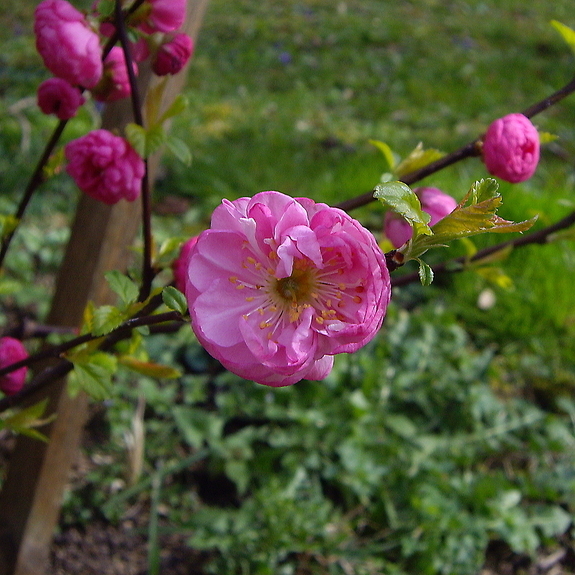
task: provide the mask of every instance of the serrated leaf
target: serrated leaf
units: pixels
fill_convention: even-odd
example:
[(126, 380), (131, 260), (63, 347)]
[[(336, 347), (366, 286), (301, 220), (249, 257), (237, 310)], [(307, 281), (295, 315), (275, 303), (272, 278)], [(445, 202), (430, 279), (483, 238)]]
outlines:
[(385, 206), (390, 207), (397, 213), (403, 217), (411, 224), (414, 229), (414, 235), (423, 234), (428, 235), (432, 233), (428, 225), (430, 219), (430, 215), (423, 211), (418, 197), (404, 182), (395, 181), (378, 185), (375, 189), (374, 197), (382, 202)]
[(431, 267), (422, 260), (418, 259), (419, 267), (418, 273), (420, 281), (423, 286), (429, 286), (433, 281), (434, 277), (434, 273)]
[(384, 156), (387, 162), (389, 168), (392, 172), (395, 168), (396, 164), (396, 160), (392, 150), (389, 145), (384, 142), (377, 140), (370, 139), (369, 142), (380, 150)]
[(117, 360), (115, 356), (102, 352), (97, 352), (88, 356), (87, 361), (74, 361), (74, 369), (68, 377), (68, 389), (71, 395), (76, 395), (80, 390), (84, 391), (94, 399), (100, 401), (110, 397), (112, 393), (112, 377), (117, 368)]
[(424, 149), (421, 141), (412, 152), (397, 165), (395, 169), (396, 177), (401, 177), (406, 174), (416, 171), (428, 165), (444, 156), (445, 154), (435, 149)]
[(178, 312), (182, 315), (186, 315), (188, 308), (188, 304), (185, 295), (174, 287), (172, 286), (167, 286), (162, 293), (162, 298), (165, 305), (170, 309)]
[(175, 368), (153, 362), (139, 360), (132, 356), (120, 356), (118, 360), (120, 364), (140, 374), (159, 379), (173, 379), (181, 376), (181, 372)]
[(499, 185), (495, 179), (490, 178), (486, 178), (473, 183), (469, 192), (460, 203), (462, 206), (469, 202), (472, 205), (476, 204), (480, 202), (494, 198), (499, 197), (498, 191)]
[(172, 135), (168, 135), (166, 139), (165, 143), (169, 150), (175, 155), (177, 159), (181, 161), (184, 165), (189, 166), (192, 161), (192, 154), (190, 149), (186, 143), (182, 140)]
[(552, 20), (550, 23), (561, 35), (562, 37), (569, 46), (575, 54), (575, 31), (569, 27), (556, 20)]
[(189, 102), (187, 97), (182, 94), (178, 94), (168, 108), (164, 111), (159, 120), (159, 123), (163, 123), (168, 119), (173, 117), (181, 113), (187, 109)]
[(93, 323), (94, 313), (96, 308), (94, 302), (90, 300), (86, 305), (83, 312), (82, 325), (80, 332), (82, 335), (88, 333), (92, 333), (93, 329)]
[(128, 123), (125, 128), (125, 134), (127, 139), (130, 144), (134, 149), (142, 158), (146, 157), (147, 138), (146, 134), (146, 130), (141, 126), (137, 124), (133, 123)]
[(111, 289), (117, 294), (125, 305), (135, 302), (139, 293), (139, 288), (131, 279), (117, 270), (112, 270), (105, 273), (105, 277), (109, 284)]
[(109, 333), (121, 325), (127, 318), (126, 314), (118, 308), (110, 305), (103, 305), (94, 310), (92, 325), (92, 333), (96, 336), (102, 336)]

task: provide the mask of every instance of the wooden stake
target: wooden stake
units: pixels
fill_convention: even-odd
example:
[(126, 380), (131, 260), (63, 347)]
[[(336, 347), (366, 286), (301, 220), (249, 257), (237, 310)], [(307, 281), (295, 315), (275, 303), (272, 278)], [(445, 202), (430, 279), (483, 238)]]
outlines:
[[(49, 397), (47, 414), (57, 413), (55, 421), (42, 431), (50, 437), (48, 445), (24, 436), (19, 437), (11, 457), (9, 469), (0, 494), (0, 575), (44, 575), (48, 561), (51, 541), (59, 516), (62, 498), (77, 452), (86, 418), (88, 401), (84, 393), (72, 398), (66, 393), (66, 381), (56, 381), (39, 396), (32, 398), (31, 403)], [(111, 269), (125, 270), (130, 256), (130, 248), (140, 224), (140, 204), (123, 201), (113, 206), (108, 206), (83, 195), (79, 203), (71, 235), (59, 273), (48, 321), (51, 325), (80, 326), (85, 305), (91, 300), (100, 305), (114, 302), (103, 273)], [(122, 101), (108, 107), (103, 117), (103, 128), (121, 128), (133, 119), (128, 102)], [(188, 12), (184, 31), (195, 39), (209, 0), (188, 0)], [(168, 102), (179, 93), (184, 85), (186, 69), (169, 80), (164, 97)], [(143, 95), (152, 75), (140, 72)], [(150, 162), (150, 182), (154, 181), (157, 160)]]

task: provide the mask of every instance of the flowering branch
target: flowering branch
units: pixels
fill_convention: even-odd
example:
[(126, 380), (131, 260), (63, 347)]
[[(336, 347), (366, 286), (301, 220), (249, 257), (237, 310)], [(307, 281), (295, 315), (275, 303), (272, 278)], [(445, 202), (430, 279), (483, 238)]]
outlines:
[(145, 326), (154, 326), (160, 324), (181, 323), (185, 320), (178, 311), (170, 311), (165, 313), (135, 317), (127, 320), (105, 337), (86, 334), (79, 336), (61, 344), (47, 348), (22, 360), (0, 369), (0, 377), (23, 367), (27, 367), (44, 360), (55, 358), (60, 358), (59, 363), (43, 370), (16, 394), (3, 397), (0, 401), (0, 413), (10, 408), (36, 393), (36, 392), (57, 379), (63, 377), (73, 369), (73, 363), (61, 357), (65, 353), (81, 345), (98, 339), (102, 339), (100, 350), (108, 350), (121, 340), (129, 338), (135, 328)]
[[(435, 173), (466, 158), (480, 155), (480, 151), (479, 146), (482, 141), (482, 135), (462, 147), (419, 169), (409, 173), (401, 177), (401, 181), (410, 186), (426, 177)], [(530, 118), (542, 112), (566, 97), (575, 92), (575, 76), (569, 83), (549, 96), (531, 106), (521, 113), (525, 116)], [(375, 190), (344, 201), (335, 206), (347, 212), (365, 205), (375, 200), (374, 195)]]
[[(143, 237), (143, 256), (142, 283), (140, 293), (140, 301), (145, 300), (149, 295), (154, 274), (152, 267), (152, 243), (150, 190), (148, 172), (148, 162), (144, 157), (145, 170), (141, 186)], [(135, 123), (143, 127), (144, 122), (140, 97), (132, 60), (122, 7), (120, 0), (116, 0), (115, 9), (115, 19), (117, 32), (121, 46), (124, 52), (130, 87), (131, 100)]]
[[(567, 216), (555, 223), (539, 230), (520, 236), (508, 241), (499, 243), (485, 248), (478, 251), (471, 257), (460, 257), (439, 263), (431, 267), (435, 275), (441, 273), (463, 271), (466, 264), (479, 261), (493, 254), (510, 247), (514, 248), (531, 244), (544, 244), (550, 241), (551, 235), (575, 225), (575, 210)], [(397, 287), (420, 281), (419, 273), (406, 274), (392, 279), (392, 286)], [(386, 255), (389, 261), (393, 261), (392, 257), (393, 251)], [(395, 269), (399, 266), (391, 264)]]

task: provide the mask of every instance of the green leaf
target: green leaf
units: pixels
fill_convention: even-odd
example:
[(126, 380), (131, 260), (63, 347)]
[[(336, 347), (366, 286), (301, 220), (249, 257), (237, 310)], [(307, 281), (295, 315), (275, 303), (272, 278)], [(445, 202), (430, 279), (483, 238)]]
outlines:
[(128, 123), (125, 128), (125, 134), (127, 139), (136, 152), (143, 158), (147, 157), (146, 156), (146, 152), (147, 142), (146, 130), (141, 126), (137, 124), (133, 123)]
[(157, 123), (163, 123), (168, 119), (173, 117), (181, 113), (187, 109), (189, 103), (188, 98), (181, 94), (178, 94), (171, 104), (164, 113), (163, 113)]
[(569, 27), (556, 20), (552, 20), (550, 23), (561, 35), (562, 37), (569, 46), (575, 54), (575, 31)]
[(125, 305), (128, 305), (136, 301), (139, 293), (139, 288), (131, 279), (117, 270), (112, 270), (104, 274), (111, 288), (120, 298)]
[(389, 145), (384, 142), (377, 140), (370, 139), (369, 142), (380, 150), (384, 156), (391, 171), (395, 169), (396, 162), (394, 154)]
[(172, 135), (168, 135), (165, 141), (165, 143), (169, 150), (175, 155), (177, 159), (181, 161), (184, 165), (189, 166), (192, 161), (192, 154), (190, 149), (186, 143), (182, 140)]
[(470, 200), (471, 205), (487, 200), (500, 197), (498, 193), (499, 185), (495, 179), (487, 178), (475, 182), (472, 185), (467, 195), (460, 204), (463, 204)]
[(153, 362), (139, 360), (132, 356), (120, 356), (117, 361), (122, 365), (140, 374), (159, 379), (173, 379), (181, 376), (181, 372), (175, 368)]
[(431, 267), (422, 260), (418, 259), (419, 267), (418, 273), (422, 286), (429, 286), (432, 282), (434, 277), (434, 273)]
[(81, 390), (85, 391), (89, 395), (94, 399), (98, 401), (106, 399), (112, 395), (112, 376), (115, 372), (117, 368), (117, 360), (115, 356), (102, 352), (96, 352), (89, 355), (78, 355), (73, 358), (74, 368), (68, 379), (68, 389), (70, 394), (74, 396)]
[(37, 403), (23, 409), (14, 410), (10, 410), (4, 413), (0, 419), (0, 428), (6, 428), (11, 430), (16, 433), (22, 434), (46, 442), (48, 441), (46, 436), (33, 428), (45, 425), (55, 418), (55, 414), (48, 418), (41, 419), (45, 411), (49, 399), (45, 399)]
[(170, 309), (178, 312), (182, 315), (186, 315), (188, 308), (188, 304), (185, 295), (174, 287), (172, 286), (167, 286), (162, 293), (162, 298), (165, 305)]
[(539, 140), (541, 145), (543, 145), (557, 140), (559, 137), (558, 135), (547, 132), (539, 132)]
[(428, 235), (432, 233), (428, 225), (430, 218), (429, 214), (423, 211), (418, 197), (407, 185), (402, 182), (396, 181), (394, 182), (389, 182), (376, 186), (374, 197), (381, 201), (385, 206), (390, 207), (397, 213), (406, 219), (413, 226), (415, 235), (424, 234)]
[(167, 135), (165, 130), (162, 125), (153, 125), (147, 132), (146, 135), (145, 157), (148, 157), (159, 150), (166, 141)]
[(160, 116), (160, 109), (162, 102), (164, 93), (167, 83), (167, 77), (164, 77), (149, 88), (146, 96), (144, 109), (145, 111), (145, 121), (146, 125), (151, 126), (158, 124)]
[(395, 172), (397, 177), (401, 177), (406, 174), (413, 172), (426, 166), (444, 156), (445, 154), (435, 149), (429, 149), (425, 150), (421, 141), (411, 153), (397, 165)]
[(122, 324), (127, 318), (126, 314), (118, 308), (110, 305), (104, 305), (94, 310), (92, 321), (92, 333), (96, 336), (100, 336), (108, 334)]

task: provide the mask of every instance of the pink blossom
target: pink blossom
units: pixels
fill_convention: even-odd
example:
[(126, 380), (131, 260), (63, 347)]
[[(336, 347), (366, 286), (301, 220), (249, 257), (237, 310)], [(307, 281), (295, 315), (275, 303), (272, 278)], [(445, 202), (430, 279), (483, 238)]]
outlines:
[(159, 47), (152, 64), (152, 68), (155, 74), (161, 76), (178, 73), (184, 66), (192, 55), (194, 46), (191, 37), (183, 33), (176, 35), (170, 40)]
[(81, 190), (96, 199), (108, 204), (115, 204), (122, 198), (132, 202), (139, 196), (141, 189), (141, 184), (145, 171), (145, 163), (124, 138), (115, 135), (105, 129), (98, 129), (68, 143), (65, 148), (65, 153), (68, 164), (66, 169)]
[(511, 183), (516, 183), (524, 181), (530, 178), (537, 168), (540, 152), (540, 145), (538, 131), (527, 117), (519, 113), (512, 113), (496, 120), (490, 125), (485, 135), (483, 143), (483, 160), (488, 171), (493, 175)]
[(65, 0), (44, 0), (35, 8), (35, 16), (34, 29), (36, 37), (36, 46), (47, 68), (56, 76), (64, 79), (73, 85), (78, 85), (88, 88), (95, 86), (102, 74), (102, 50), (98, 36), (89, 26), (83, 14)]
[(181, 246), (179, 255), (173, 263), (172, 267), (175, 283), (175, 287), (182, 292), (185, 292), (187, 271), (192, 251), (198, 240), (198, 236), (194, 236), (188, 240)]
[(191, 255), (186, 282), (186, 294), (192, 319), (192, 327), (201, 344), (228, 369), (244, 378), (275, 387), (289, 385), (303, 379), (323, 379), (331, 371), (334, 354), (355, 351), (371, 340), (381, 326), (391, 295), (390, 279), (384, 256), (371, 233), (343, 211), (305, 198), (294, 199), (274, 190), (232, 201), (224, 200), (213, 213), (210, 229), (201, 233)]
[[(455, 199), (437, 188), (431, 187), (422, 187), (413, 189), (420, 201), (422, 210), (432, 216), (428, 225), (432, 226), (449, 214), (457, 207), (457, 203)], [(405, 219), (395, 212), (389, 211), (385, 214), (384, 221), (384, 234), (391, 242), (394, 247), (398, 248), (411, 239), (413, 231), (411, 226)]]
[[(0, 368), (4, 368), (24, 359), (28, 358), (28, 354), (22, 343), (17, 339), (7, 336), (0, 339)], [(22, 367), (0, 377), (0, 390), (7, 395), (12, 395), (20, 391), (24, 385), (28, 369), (27, 367)]]
[(135, 14), (136, 18), (142, 14), (146, 15), (141, 27), (147, 33), (161, 32), (165, 33), (174, 31), (180, 28), (184, 22), (186, 11), (186, 0), (146, 0), (142, 6)]
[(50, 78), (41, 83), (38, 89), (37, 98), (38, 105), (44, 114), (55, 114), (61, 120), (67, 120), (75, 116), (78, 109), (85, 101), (79, 89), (62, 78)]
[[(114, 46), (104, 60), (104, 70), (103, 75), (98, 85), (93, 88), (92, 92), (96, 100), (101, 101), (114, 101), (131, 95), (131, 90), (125, 56), (123, 49), (118, 46)], [(138, 70), (136, 63), (132, 62), (134, 73), (137, 74)]]

